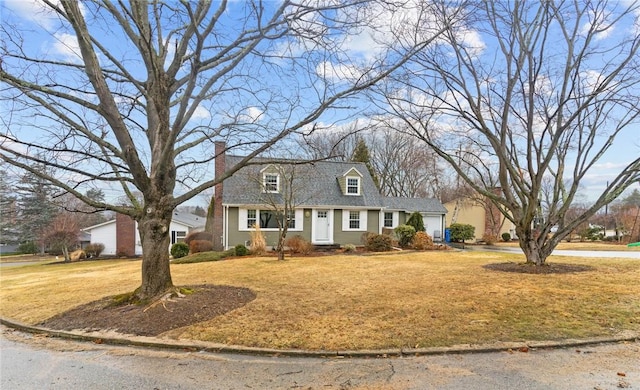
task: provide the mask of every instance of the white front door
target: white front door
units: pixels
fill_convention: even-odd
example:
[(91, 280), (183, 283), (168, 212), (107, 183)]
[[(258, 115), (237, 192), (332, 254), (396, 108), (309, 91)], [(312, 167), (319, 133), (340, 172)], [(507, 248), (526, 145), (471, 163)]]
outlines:
[(313, 225), (314, 229), (312, 233), (312, 243), (331, 243), (332, 239), (331, 234), (331, 216), (329, 210), (314, 210), (314, 221)]

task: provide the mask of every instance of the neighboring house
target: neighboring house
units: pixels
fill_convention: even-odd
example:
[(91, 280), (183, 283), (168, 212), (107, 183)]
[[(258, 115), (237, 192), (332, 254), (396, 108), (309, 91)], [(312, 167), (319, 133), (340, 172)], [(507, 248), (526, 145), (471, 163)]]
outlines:
[(475, 240), (481, 240), (485, 233), (492, 234), (496, 236), (500, 241), (503, 233), (509, 233), (513, 239), (517, 237), (515, 233), (515, 225), (500, 213), (498, 209), (492, 203), (483, 201), (479, 198), (467, 197), (462, 197), (445, 203), (445, 207), (452, 212), (450, 219), (447, 224), (447, 228), (453, 223), (469, 224), (475, 227)]
[[(121, 214), (117, 214), (115, 219), (82, 229), (82, 232), (90, 234), (90, 243), (101, 243), (105, 245), (102, 255), (114, 255), (137, 256), (142, 254), (142, 249), (141, 242), (136, 222), (128, 216)], [(186, 213), (174, 212), (170, 226), (171, 245), (177, 242), (183, 241), (187, 234), (192, 231), (203, 230), (204, 228), (206, 219), (195, 215)]]
[[(316, 245), (332, 245), (361, 244), (363, 234), (368, 232), (380, 234), (384, 227), (393, 228), (405, 222), (411, 212), (418, 211), (423, 215), (428, 234), (441, 238), (447, 211), (437, 199), (386, 198), (380, 195), (367, 168), (363, 163), (347, 162), (319, 161), (297, 166), (290, 181), (276, 163), (251, 165), (243, 168), (216, 186), (214, 198), (214, 244), (226, 249), (239, 244), (248, 245), (255, 225), (259, 225), (265, 236), (268, 246), (275, 246), (278, 238), (278, 227), (274, 215), (273, 200), (284, 199), (280, 192), (287, 188), (295, 190), (295, 212), (289, 217), (288, 236), (299, 235)], [(224, 144), (216, 143), (216, 176), (222, 175), (227, 169), (239, 163), (243, 157), (224, 155)]]

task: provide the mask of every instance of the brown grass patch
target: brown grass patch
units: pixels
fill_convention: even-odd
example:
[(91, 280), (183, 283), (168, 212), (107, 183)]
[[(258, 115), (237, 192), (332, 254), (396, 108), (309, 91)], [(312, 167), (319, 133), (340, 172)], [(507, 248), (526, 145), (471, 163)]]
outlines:
[[(324, 349), (335, 350), (404, 347), (421, 347), (502, 341), (542, 340), (610, 335), (626, 330), (640, 331), (640, 261), (624, 259), (595, 259), (559, 257), (549, 259), (551, 264), (572, 264), (594, 267), (586, 272), (547, 275), (497, 272), (483, 268), (488, 264), (523, 261), (523, 257), (511, 254), (478, 252), (465, 253), (449, 252), (382, 253), (376, 256), (342, 255), (318, 257), (291, 257), (287, 262), (263, 257), (240, 258), (218, 262), (171, 265), (175, 285), (215, 284), (248, 288), (256, 293), (256, 299), (242, 307), (211, 319), (163, 333), (164, 337), (201, 340), (260, 347)], [(132, 291), (139, 283), (140, 262), (122, 260), (50, 266), (27, 266), (2, 270), (0, 277), (0, 314), (17, 320), (35, 324), (75, 306), (97, 300), (105, 296)]]

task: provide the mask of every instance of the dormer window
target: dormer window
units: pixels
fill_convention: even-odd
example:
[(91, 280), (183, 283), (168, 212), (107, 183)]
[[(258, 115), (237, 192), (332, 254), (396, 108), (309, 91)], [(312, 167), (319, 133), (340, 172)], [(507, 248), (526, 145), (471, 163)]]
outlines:
[(360, 195), (360, 178), (358, 177), (347, 177), (346, 180), (346, 191), (348, 195)]
[(264, 191), (268, 193), (278, 193), (279, 191), (279, 175), (271, 173), (265, 173), (263, 176), (263, 181)]
[(354, 167), (346, 171), (341, 177), (337, 178), (343, 195), (354, 196), (361, 196), (362, 192), (363, 175)]

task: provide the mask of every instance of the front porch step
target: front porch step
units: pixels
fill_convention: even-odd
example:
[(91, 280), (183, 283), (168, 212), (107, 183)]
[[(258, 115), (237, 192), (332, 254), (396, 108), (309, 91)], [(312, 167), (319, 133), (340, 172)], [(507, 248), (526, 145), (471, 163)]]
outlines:
[(340, 249), (340, 244), (314, 244), (314, 250), (317, 251), (332, 251)]

